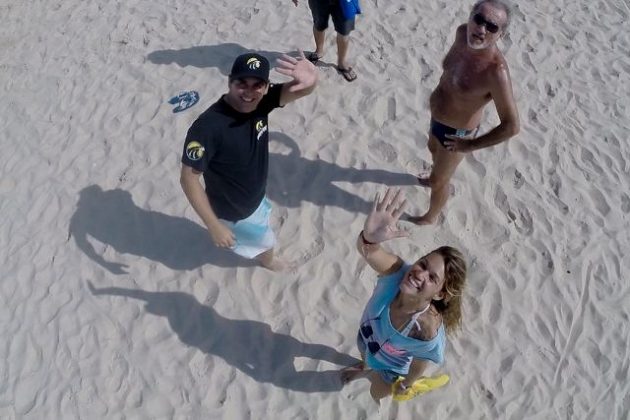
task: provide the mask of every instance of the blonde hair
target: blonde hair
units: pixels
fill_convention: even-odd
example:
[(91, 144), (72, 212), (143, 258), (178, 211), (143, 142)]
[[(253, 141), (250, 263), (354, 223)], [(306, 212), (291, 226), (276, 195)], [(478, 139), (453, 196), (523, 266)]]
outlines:
[(442, 291), (443, 295), (443, 300), (434, 300), (433, 304), (438, 312), (442, 315), (443, 320), (447, 333), (451, 334), (457, 331), (461, 325), (462, 312), (461, 308), (462, 304), (461, 300), (465, 284), (467, 267), (463, 254), (458, 250), (449, 246), (443, 246), (431, 252), (441, 255), (444, 259), (445, 273), (445, 279)]

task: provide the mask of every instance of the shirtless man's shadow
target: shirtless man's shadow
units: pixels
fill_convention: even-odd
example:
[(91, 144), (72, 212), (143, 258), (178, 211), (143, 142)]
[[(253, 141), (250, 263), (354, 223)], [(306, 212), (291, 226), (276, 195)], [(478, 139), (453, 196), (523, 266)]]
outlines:
[(369, 182), (381, 184), (388, 186), (418, 186), (418, 178), (414, 175), (403, 173), (397, 173), (379, 169), (368, 169), (346, 168), (321, 160), (311, 160), (300, 156), (300, 151), (296, 142), (287, 135), (277, 132), (270, 132), (270, 141), (278, 142), (289, 149), (289, 153), (270, 153), (269, 178), (267, 193), (269, 198), (281, 206), (294, 208), (300, 206), (302, 201), (310, 202), (318, 206), (335, 206), (354, 213), (367, 213), (371, 210), (373, 196), (366, 200), (336, 186), (333, 182), (341, 182), (358, 183)]

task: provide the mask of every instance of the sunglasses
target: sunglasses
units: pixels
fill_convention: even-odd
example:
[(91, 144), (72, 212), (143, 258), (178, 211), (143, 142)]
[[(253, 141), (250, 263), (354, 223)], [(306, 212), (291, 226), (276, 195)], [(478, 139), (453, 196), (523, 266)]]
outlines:
[[(373, 328), (369, 325), (364, 325), (360, 327), (360, 332), (364, 339), (369, 339), (373, 334)], [(366, 344), (371, 354), (374, 354), (381, 350), (381, 344), (374, 341), (370, 341)], [(366, 323), (370, 321), (369, 319)], [(385, 341), (387, 342), (389, 340), (389, 339)]]
[(487, 20), (481, 13), (477, 13), (472, 16), (474, 23), (480, 26), (485, 26), (486, 30), (491, 33), (497, 33), (499, 30), (499, 26), (496, 24), (492, 22)]

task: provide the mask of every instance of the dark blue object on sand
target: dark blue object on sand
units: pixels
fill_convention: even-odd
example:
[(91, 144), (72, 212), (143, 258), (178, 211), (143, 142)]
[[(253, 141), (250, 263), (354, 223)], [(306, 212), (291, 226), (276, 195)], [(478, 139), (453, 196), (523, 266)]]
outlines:
[(176, 105), (173, 110), (173, 113), (177, 113), (185, 110), (191, 107), (196, 104), (199, 100), (199, 96), (198, 92), (194, 91), (186, 91), (188, 92), (183, 92), (178, 95), (171, 98), (168, 102), (173, 105)]
[(354, 19), (356, 15), (362, 13), (360, 6), (359, 0), (341, 0), (340, 3), (343, 15), (347, 20)]

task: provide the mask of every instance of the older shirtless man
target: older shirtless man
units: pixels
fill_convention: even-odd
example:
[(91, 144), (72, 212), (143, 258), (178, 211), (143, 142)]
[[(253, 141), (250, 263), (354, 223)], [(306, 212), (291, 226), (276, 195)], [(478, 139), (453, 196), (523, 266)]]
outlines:
[[(508, 66), (496, 43), (505, 33), (510, 21), (511, 9), (504, 0), (480, 0), (473, 7), (468, 22), (457, 28), (455, 41), (443, 62), (443, 73), (437, 87), (430, 96), (431, 123), (428, 145), (433, 161), (433, 167), (429, 178), (419, 178), (420, 184), (431, 188), (430, 207), (424, 215), (410, 218), (415, 224), (431, 224), (436, 221), (448, 198), (449, 180), (466, 153), (496, 145), (517, 134), (519, 130), (519, 116), (514, 100)], [(494, 102), (501, 123), (485, 134), (476, 136), (484, 107), (490, 101)]]

